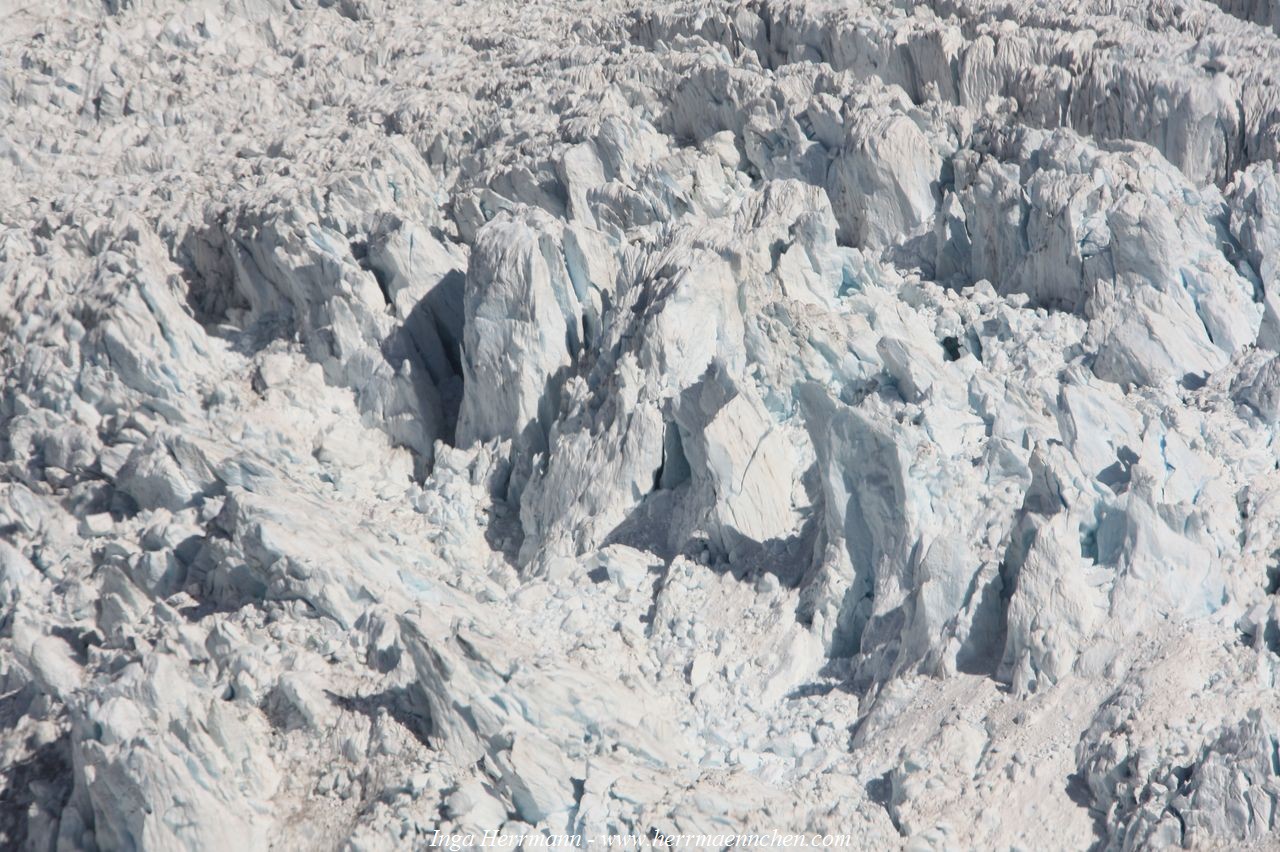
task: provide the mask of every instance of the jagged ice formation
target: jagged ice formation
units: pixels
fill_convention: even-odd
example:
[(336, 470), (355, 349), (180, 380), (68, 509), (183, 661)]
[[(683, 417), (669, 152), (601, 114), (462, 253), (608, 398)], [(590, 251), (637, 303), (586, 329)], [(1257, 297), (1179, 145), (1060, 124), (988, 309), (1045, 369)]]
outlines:
[(1280, 26), (1277, 0), (853, 0), (755, 1), (65, 0), (0, 8), (0, 846), (41, 850), (423, 848), (435, 830), (649, 834), (778, 830), (851, 834), (866, 848), (1268, 848), (1280, 820)]

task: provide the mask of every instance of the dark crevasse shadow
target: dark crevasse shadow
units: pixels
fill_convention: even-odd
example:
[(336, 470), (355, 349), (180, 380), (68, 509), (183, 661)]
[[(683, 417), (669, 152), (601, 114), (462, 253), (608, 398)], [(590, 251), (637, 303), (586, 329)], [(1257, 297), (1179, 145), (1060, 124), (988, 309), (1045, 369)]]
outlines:
[(1106, 847), (1105, 840), (1107, 835), (1105, 817), (1094, 806), (1093, 797), (1083, 776), (1078, 772), (1068, 776), (1065, 790), (1069, 799), (1078, 806), (1088, 810), (1093, 823), (1094, 841), (1089, 847), (1089, 852), (1100, 852)]
[(463, 310), (462, 303), (466, 276), (458, 270), (447, 273), (414, 307), (401, 325), (387, 338), (382, 347), (383, 355), (394, 368), (407, 358), (412, 366), (419, 408), (438, 406), (440, 415), (441, 440), (451, 446), (455, 444), (457, 423), (464, 391), (461, 351), (463, 330)]
[(372, 722), (384, 713), (406, 728), (419, 742), (429, 747), (432, 724), (430, 716), (426, 714), (426, 701), (416, 700), (412, 692), (413, 687), (393, 687), (378, 693), (365, 696), (343, 696), (325, 689), (326, 696), (334, 705), (347, 712), (357, 713), (366, 717)]
[[(40, 746), (21, 758), (0, 766), (0, 849), (24, 849), (32, 828), (32, 818), (40, 813), (57, 816), (71, 795), (73, 770), (70, 739), (66, 734)], [(28, 711), (36, 693), (34, 687), (28, 686), (0, 698), (0, 728), (11, 730)]]

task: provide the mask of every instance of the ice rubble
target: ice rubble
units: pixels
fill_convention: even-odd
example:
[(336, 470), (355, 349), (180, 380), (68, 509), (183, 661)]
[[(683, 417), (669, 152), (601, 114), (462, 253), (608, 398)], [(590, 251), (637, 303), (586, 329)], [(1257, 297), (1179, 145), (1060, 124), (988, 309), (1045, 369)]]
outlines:
[(397, 0), (68, 3), (6, 10), (0, 83), (0, 424), (1, 837), (25, 849), (406, 847), (425, 844), (437, 828), (599, 833), (779, 830), (852, 833), (872, 848), (1115, 848), (1264, 844), (1280, 826), (1275, 687), (1280, 650), (1280, 465), (1272, 442), (1280, 421), (1280, 54), (1274, 3), (779, 2), (406, 4)]

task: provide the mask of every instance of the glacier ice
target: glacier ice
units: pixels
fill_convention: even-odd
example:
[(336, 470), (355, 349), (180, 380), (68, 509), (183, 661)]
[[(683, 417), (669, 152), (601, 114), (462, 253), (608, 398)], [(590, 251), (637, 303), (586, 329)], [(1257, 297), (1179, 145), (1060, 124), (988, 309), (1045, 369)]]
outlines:
[(1275, 0), (852, 0), (416, 3), (399, 0), (64, 0), (0, 11), (0, 842), (25, 849), (428, 848), (438, 832), (657, 837), (771, 832), (848, 835), (865, 848), (1267, 848), (1280, 830), (1280, 561), (1280, 7)]

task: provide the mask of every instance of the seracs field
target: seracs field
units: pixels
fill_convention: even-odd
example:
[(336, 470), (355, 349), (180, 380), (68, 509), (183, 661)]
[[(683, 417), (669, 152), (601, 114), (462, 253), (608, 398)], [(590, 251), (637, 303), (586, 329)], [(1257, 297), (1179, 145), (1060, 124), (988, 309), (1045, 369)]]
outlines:
[(596, 2), (565, 0), (70, 0), (0, 3), (0, 847), (38, 850), (423, 849), (439, 834), (647, 836), (784, 832), (849, 836), (862, 849), (1273, 849), (1280, 813), (1280, 7), (1275, 0)]

